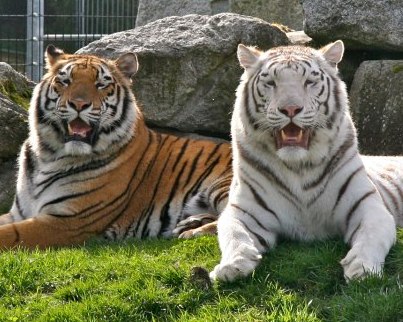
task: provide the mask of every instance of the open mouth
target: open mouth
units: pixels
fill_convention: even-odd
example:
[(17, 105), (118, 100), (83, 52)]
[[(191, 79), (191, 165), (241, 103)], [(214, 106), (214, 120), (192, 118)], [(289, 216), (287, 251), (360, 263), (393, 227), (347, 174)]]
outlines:
[(298, 147), (303, 148), (308, 150), (309, 144), (310, 134), (310, 130), (301, 128), (293, 123), (291, 123), (286, 126), (280, 130), (275, 132), (276, 146), (278, 150), (284, 147)]
[(65, 140), (66, 142), (75, 141), (80, 141), (85, 142), (90, 144), (92, 138), (93, 130), (92, 126), (91, 126), (81, 119), (77, 118), (67, 124), (68, 135), (67, 135)]

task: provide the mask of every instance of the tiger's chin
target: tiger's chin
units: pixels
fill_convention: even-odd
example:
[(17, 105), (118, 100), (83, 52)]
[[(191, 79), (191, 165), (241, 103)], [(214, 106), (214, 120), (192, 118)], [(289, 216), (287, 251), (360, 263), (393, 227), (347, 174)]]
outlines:
[(93, 147), (89, 144), (85, 142), (72, 140), (65, 143), (64, 150), (66, 155), (76, 156), (89, 155), (93, 153)]

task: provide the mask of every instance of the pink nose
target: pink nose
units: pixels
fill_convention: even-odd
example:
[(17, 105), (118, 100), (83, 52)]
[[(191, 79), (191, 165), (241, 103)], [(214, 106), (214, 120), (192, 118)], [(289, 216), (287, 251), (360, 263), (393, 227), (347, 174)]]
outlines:
[(68, 101), (69, 105), (76, 109), (78, 111), (80, 111), (87, 108), (91, 106), (91, 101), (86, 100), (84, 99), (79, 98), (75, 99), (69, 99)]
[(288, 106), (280, 107), (279, 110), (281, 113), (291, 118), (302, 111), (303, 107), (295, 105), (290, 105)]

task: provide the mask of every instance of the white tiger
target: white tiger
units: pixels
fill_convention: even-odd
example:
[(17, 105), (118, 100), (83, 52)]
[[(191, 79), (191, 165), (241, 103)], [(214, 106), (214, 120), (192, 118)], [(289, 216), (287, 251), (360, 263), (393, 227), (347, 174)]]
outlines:
[(345, 85), (338, 76), (337, 65), (342, 59), (344, 48), (343, 42), (339, 40), (319, 50), (297, 46), (280, 47), (261, 52), (254, 48), (238, 45), (238, 59), (245, 70), (239, 86), (231, 126), (234, 176), (231, 185), (228, 204), (218, 220), (218, 237), (222, 256), (221, 261), (210, 274), (211, 279), (230, 280), (250, 274), (260, 262), (262, 253), (275, 246), (279, 236), (308, 241), (341, 235), (352, 248), (341, 262), (347, 280), (364, 276), (369, 273), (381, 274), (384, 260), (396, 238), (396, 224), (403, 226), (403, 157), (361, 157), (358, 152), (356, 131), (350, 116)]

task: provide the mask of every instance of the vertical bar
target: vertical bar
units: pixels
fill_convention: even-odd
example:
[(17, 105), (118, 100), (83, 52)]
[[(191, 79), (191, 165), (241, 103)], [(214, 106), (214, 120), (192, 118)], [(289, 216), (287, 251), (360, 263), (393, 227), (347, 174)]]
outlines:
[(27, 0), (27, 37), (26, 54), (27, 52), (26, 61), (26, 73), (33, 81), (38, 82), (42, 76), (43, 46), (43, 26), (44, 0)]

